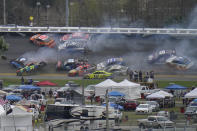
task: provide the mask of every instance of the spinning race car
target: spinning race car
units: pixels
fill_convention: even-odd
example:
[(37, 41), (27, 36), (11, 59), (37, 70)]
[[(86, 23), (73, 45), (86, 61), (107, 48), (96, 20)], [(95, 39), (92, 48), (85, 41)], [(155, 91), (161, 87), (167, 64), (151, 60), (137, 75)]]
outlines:
[(148, 63), (151, 64), (165, 64), (166, 60), (170, 57), (176, 55), (176, 51), (172, 49), (168, 49), (170, 50), (161, 50), (154, 53), (148, 56)]
[(43, 47), (41, 46), (46, 46), (52, 48), (56, 45), (55, 41), (50, 37), (47, 35), (35, 34), (37, 35), (35, 35), (31, 37), (30, 36), (30, 41), (37, 45)]
[(37, 63), (33, 63), (24, 67), (17, 70), (16, 73), (17, 76), (28, 75), (29, 75), (34, 72), (44, 67), (45, 65), (46, 67), (46, 63), (44, 62), (41, 62)]
[(91, 38), (89, 34), (85, 34), (80, 32), (75, 32), (77, 33), (67, 34), (62, 37), (61, 36), (60, 43), (58, 46), (58, 49), (61, 50), (65, 49), (66, 51), (71, 52), (75, 52), (86, 53), (90, 52), (89, 48), (88, 47), (88, 41), (89, 43)]
[(91, 66), (88, 64), (83, 64), (85, 65), (81, 65), (76, 68), (77, 69), (73, 69), (68, 72), (68, 76), (72, 77), (75, 76), (82, 76), (88, 72), (90, 71), (88, 71)]
[(170, 58), (166, 60), (166, 64), (179, 70), (186, 70), (193, 66), (194, 63), (192, 61), (185, 57), (175, 56), (174, 56), (170, 57)]

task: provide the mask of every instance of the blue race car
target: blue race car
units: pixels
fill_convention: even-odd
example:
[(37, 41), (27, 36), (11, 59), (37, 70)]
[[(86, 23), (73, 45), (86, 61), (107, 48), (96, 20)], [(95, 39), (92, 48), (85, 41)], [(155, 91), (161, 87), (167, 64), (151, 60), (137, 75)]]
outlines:
[(151, 64), (165, 64), (166, 60), (172, 56), (175, 56), (176, 55), (176, 51), (174, 49), (170, 49), (168, 50), (161, 50), (154, 53), (148, 56), (148, 63)]

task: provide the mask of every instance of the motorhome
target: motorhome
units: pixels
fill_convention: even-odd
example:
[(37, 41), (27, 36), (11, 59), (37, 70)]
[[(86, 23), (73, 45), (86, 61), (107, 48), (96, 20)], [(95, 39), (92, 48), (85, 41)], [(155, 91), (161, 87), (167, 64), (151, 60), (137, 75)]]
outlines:
[[(76, 130), (74, 131), (81, 130), (102, 130), (106, 128), (106, 117), (107, 119), (106, 107), (102, 106), (90, 105), (78, 106), (80, 105), (58, 104), (54, 104), (52, 105), (48, 105), (46, 113), (46, 119), (50, 124), (51, 127), (55, 127), (64, 126), (64, 129), (69, 130)], [(115, 120), (117, 117), (117, 113), (115, 109), (111, 107), (109, 107), (108, 110), (108, 124), (110, 129), (114, 128), (115, 124)]]

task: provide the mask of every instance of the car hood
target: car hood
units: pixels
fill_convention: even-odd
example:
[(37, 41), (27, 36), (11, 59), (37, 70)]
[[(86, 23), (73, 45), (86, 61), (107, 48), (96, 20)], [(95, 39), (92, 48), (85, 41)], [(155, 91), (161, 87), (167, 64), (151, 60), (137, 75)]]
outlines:
[(173, 124), (175, 123), (169, 120), (165, 121), (158, 121), (158, 123), (164, 123)]
[(136, 108), (136, 110), (148, 110), (148, 108)]

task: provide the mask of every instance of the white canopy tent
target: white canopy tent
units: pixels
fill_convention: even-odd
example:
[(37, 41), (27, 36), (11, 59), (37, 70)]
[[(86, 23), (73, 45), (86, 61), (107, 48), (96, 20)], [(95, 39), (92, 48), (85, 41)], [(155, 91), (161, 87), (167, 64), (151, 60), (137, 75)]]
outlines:
[(186, 96), (183, 97), (188, 98), (197, 98), (197, 88), (194, 89), (188, 93), (184, 95)]
[(114, 81), (110, 79), (106, 79), (106, 80), (96, 85), (95, 84), (95, 88), (104, 88), (113, 87), (117, 85), (117, 82), (114, 82)]
[(109, 79), (106, 80), (96, 85), (95, 86), (95, 95), (98, 96), (104, 96), (106, 92), (107, 88), (108, 90), (108, 92), (114, 91), (118, 91), (124, 94), (125, 94), (126, 98), (133, 99), (137, 99), (141, 97), (140, 92), (141, 88), (140, 84), (134, 83), (127, 80), (126, 79), (119, 83), (117, 83)]
[(0, 121), (1, 125), (0, 127), (0, 131), (12, 131), (21, 130), (28, 131), (32, 131), (32, 115), (34, 114), (27, 112), (19, 107), (15, 106), (13, 106), (11, 107), (13, 111), (10, 114), (6, 115), (6, 113), (2, 106), (0, 106)]
[(116, 91), (118, 91), (125, 94), (127, 98), (128, 97), (130, 99), (136, 99), (141, 98), (141, 94), (140, 92), (141, 88), (140, 84), (135, 83), (127, 80), (128, 79), (125, 79), (119, 83), (114, 87)]
[(154, 93), (153, 93), (147, 96), (146, 98), (151, 99), (162, 99), (166, 97), (173, 97), (173, 95), (169, 93), (162, 90), (159, 91)]

